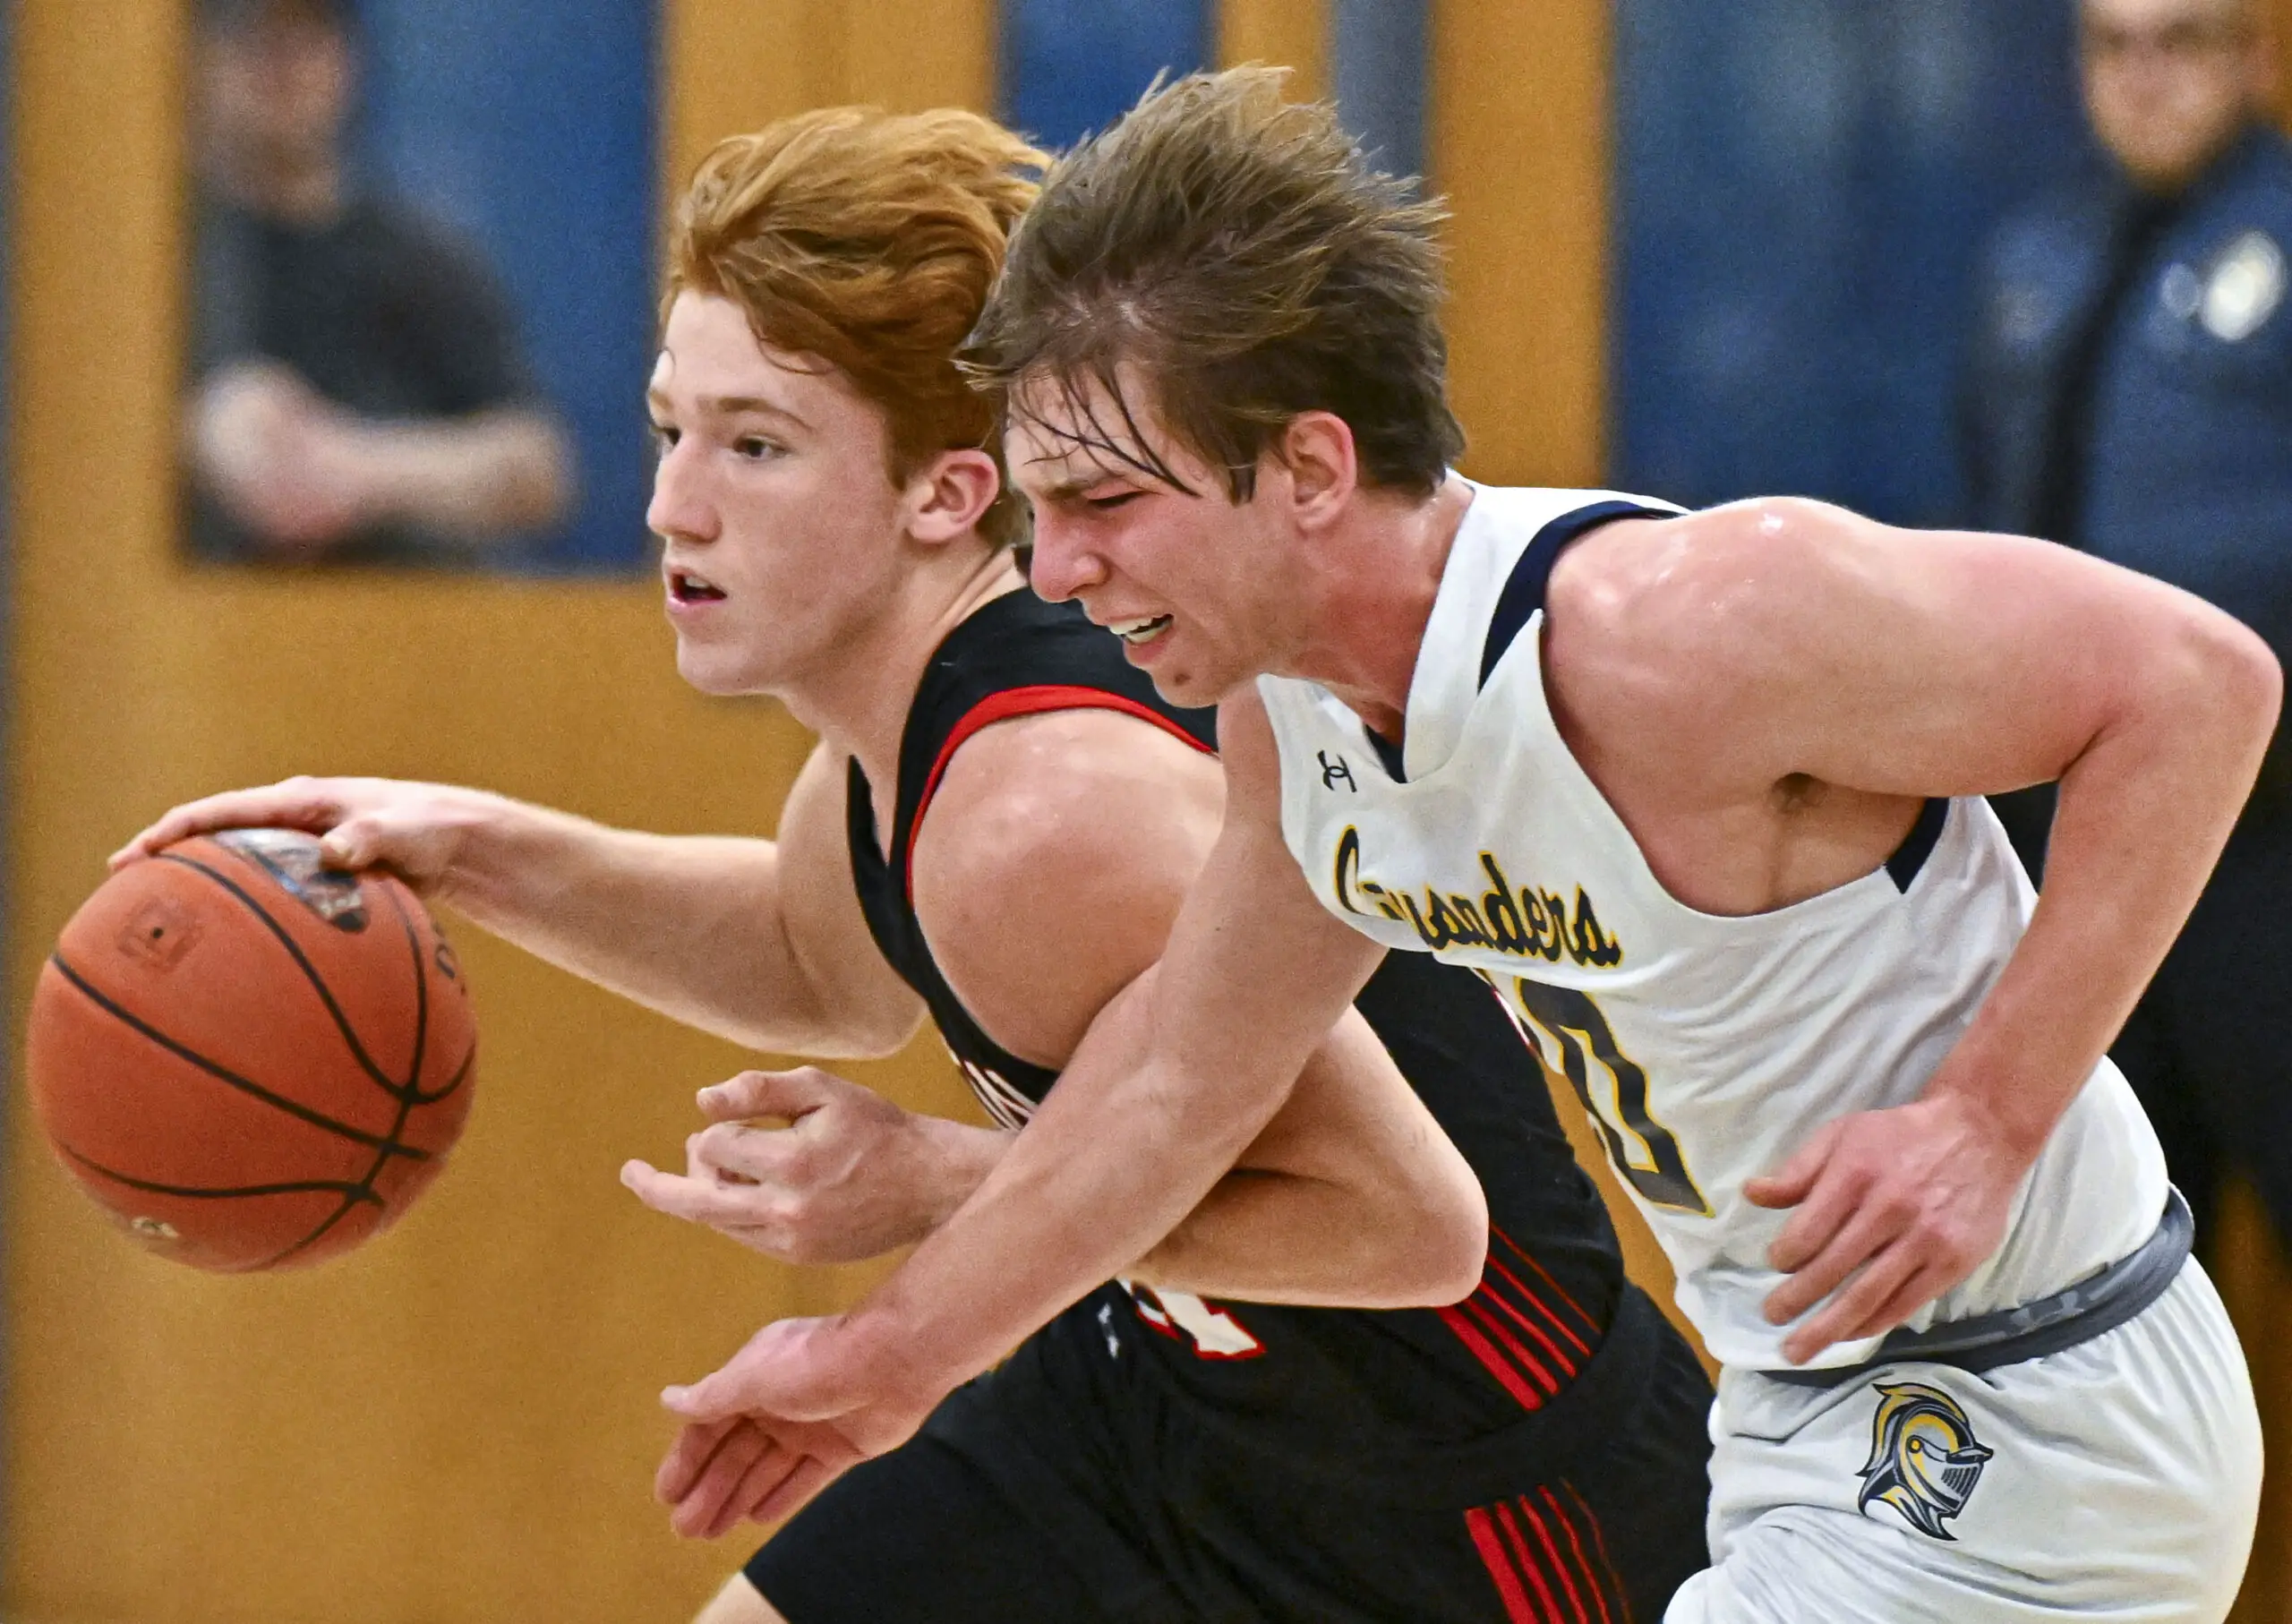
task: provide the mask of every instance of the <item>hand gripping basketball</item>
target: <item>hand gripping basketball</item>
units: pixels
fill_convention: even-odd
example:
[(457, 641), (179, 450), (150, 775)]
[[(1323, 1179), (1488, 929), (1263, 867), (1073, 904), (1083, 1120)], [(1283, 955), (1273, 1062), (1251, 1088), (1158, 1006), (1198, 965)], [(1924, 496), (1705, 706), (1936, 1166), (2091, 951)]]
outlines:
[(325, 861), (342, 869), (387, 867), (424, 896), (444, 899), (452, 893), (456, 863), (469, 832), (498, 801), (492, 796), (458, 787), (376, 778), (297, 776), (269, 785), (227, 791), (178, 805), (131, 840), (108, 859), (115, 872), (184, 838), (228, 829), (259, 827), (297, 829), (319, 836)]

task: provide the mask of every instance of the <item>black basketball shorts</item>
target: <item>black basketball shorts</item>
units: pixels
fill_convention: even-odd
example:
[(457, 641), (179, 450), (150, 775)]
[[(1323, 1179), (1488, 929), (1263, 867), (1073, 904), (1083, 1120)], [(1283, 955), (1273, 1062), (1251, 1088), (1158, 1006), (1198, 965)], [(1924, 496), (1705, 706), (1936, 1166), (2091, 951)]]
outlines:
[(1123, 1341), (1139, 1329), (1117, 1296), (1085, 1299), (998, 1369), (952, 1395), (911, 1442), (842, 1477), (757, 1553), (746, 1575), (792, 1624), (1656, 1624), (1672, 1591), (1705, 1564), (1708, 1380), (1643, 1294), (1630, 1291), (1608, 1340), (1570, 1389), (1503, 1433), (1458, 1450), (1310, 1461), (1187, 1397)]

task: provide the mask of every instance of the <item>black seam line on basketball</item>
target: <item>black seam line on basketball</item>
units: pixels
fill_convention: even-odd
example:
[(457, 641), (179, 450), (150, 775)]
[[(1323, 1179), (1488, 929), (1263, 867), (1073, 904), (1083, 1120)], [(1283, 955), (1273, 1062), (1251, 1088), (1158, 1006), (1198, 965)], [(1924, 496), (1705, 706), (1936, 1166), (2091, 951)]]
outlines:
[[(346, 1193), (337, 1209), (304, 1237), (258, 1265), (261, 1269), (276, 1267), (310, 1247), (332, 1229), (358, 1202), (359, 1193)], [(390, 1209), (372, 1189), (372, 1181), (378, 1177), (389, 1159), (387, 1146), (377, 1156), (355, 1190), (372, 1201), (387, 1217)], [(400, 1095), (396, 1117), (391, 1126), (389, 1144), (396, 1144), (415, 1103)]]
[(50, 962), (80, 991), (92, 1002), (142, 1036), (230, 1086), (316, 1127), (389, 1155), (394, 1154), (417, 1160), (429, 1160), (430, 1152), (352, 1126), (285, 1098), (208, 1058), (146, 1023), (104, 995), (74, 970), (58, 953), (51, 954)]
[[(398, 1109), (389, 1131), (389, 1141), (396, 1142), (422, 1093), (418, 1086), (426, 1042), (427, 967), (413, 922), (393, 892), (387, 892), (406, 931), (412, 955), (417, 1002), (416, 1030), (407, 1090), (395, 1092)], [(355, 1203), (356, 1196), (346, 1194), (338, 1208), (301, 1240), (263, 1262), (262, 1268), (277, 1267), (315, 1244), (346, 1217)], [(372, 1191), (372, 1181), (380, 1175), (388, 1159), (386, 1153), (379, 1154), (357, 1188), (373, 1201), (387, 1219), (390, 1209)], [(459, 1086), (475, 1056), (474, 1047), (445, 1093)]]
[(329, 1192), (381, 1206), (381, 1197), (368, 1185), (343, 1180), (312, 1180), (235, 1187), (180, 1186), (134, 1177), (97, 1162), (69, 1145), (58, 1141), (59, 1148), (73, 1160), (98, 1175), (140, 1192), (190, 1199), (214, 1200), (312, 1192)]
[(416, 1020), (407, 1077), (402, 1099), (421, 1100), (420, 1080), (426, 1054), (428, 999), (428, 966), (414, 921), (398, 899), (395, 888), (386, 888), (384, 892), (401, 923), (410, 952), (416, 1002)]
[(397, 1084), (373, 1062), (320, 974), (295, 941), (254, 896), (225, 874), (205, 863), (171, 852), (157, 853), (158, 860), (172, 862), (201, 873), (236, 896), (264, 925), (287, 951), (324, 1005), (355, 1060), (378, 1087), (395, 1096), (404, 1093), (406, 1085)]
[(475, 1061), (476, 1050), (474, 1044), (449, 1081), (437, 1090), (417, 1094), (409, 1103), (417, 1106), (425, 1107), (440, 1103), (458, 1090), (467, 1080)]
[[(249, 1266), (248, 1272), (257, 1272), (280, 1265), (313, 1244), (334, 1227), (357, 1203), (355, 1200), (346, 1198), (332, 1213), (306, 1235), (280, 1252), (256, 1264)], [(377, 1200), (376, 1204), (387, 1212), (387, 1206)]]

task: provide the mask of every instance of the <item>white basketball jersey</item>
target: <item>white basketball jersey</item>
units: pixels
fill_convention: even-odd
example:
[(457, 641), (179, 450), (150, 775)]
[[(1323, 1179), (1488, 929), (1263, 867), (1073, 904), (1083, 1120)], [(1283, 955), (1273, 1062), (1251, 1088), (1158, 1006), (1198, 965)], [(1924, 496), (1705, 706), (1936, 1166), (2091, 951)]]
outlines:
[[(1743, 918), (1706, 915), (1670, 896), (1554, 728), (1541, 679), (1542, 577), (1564, 541), (1616, 513), (1678, 510), (1612, 492), (1477, 488), (1446, 568), (1407, 697), (1402, 782), (1386, 768), (1358, 716), (1318, 685), (1288, 678), (1260, 680), (1280, 755), (1285, 838), (1326, 907), (1378, 942), (1473, 967), (1491, 979), (1530, 1043), (1585, 1102), (1616, 1167), (1676, 1268), (1680, 1302), (1715, 1356), (1731, 1364), (1777, 1369), (1785, 1329), (1767, 1325), (1760, 1305), (1781, 1278), (1765, 1260), (1787, 1216), (1749, 1204), (1745, 1181), (1779, 1167), (1817, 1126), (1845, 1114), (1911, 1102), (1959, 1038), (2024, 931), (2035, 898), (1997, 819), (1980, 799), (1934, 803), (1900, 859), (1847, 885), (1775, 911)], [(1971, 1278), (1912, 1321), (1919, 1328), (2042, 1298), (2134, 1250), (2156, 1227), (2168, 1192), (2160, 1150), (2127, 1084), (2104, 1060), (2057, 1128), (2018, 1197), (2006, 1243)], [(1519, 626), (1487, 674), (1481, 671), (1492, 622)], [(1876, 1344), (1834, 1346), (1819, 1363), (1857, 1363)]]

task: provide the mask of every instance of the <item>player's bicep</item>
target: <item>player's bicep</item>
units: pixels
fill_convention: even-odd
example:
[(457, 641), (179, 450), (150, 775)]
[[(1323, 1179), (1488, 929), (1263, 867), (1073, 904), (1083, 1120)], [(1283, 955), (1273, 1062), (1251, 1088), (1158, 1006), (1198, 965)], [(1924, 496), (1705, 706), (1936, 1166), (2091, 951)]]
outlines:
[(807, 760), (783, 808), (777, 842), (779, 940), (784, 962), (781, 969), (804, 988), (811, 1015), (825, 1041), (813, 1052), (858, 1056), (890, 1053), (910, 1039), (926, 1014), (924, 1004), (883, 957), (859, 907), (846, 831), (847, 758), (822, 745)]
[(940, 970), (968, 1012), (1001, 1047), (1040, 1066), (1062, 1067), (1101, 1011), (1160, 957), (1181, 904), (1217, 835), (1224, 784), (1217, 762), (1190, 743), (1120, 713), (1085, 708), (1016, 720), (984, 731), (953, 756), (917, 837), (911, 882), (916, 912)]
[(1817, 502), (1771, 500), (1689, 517), (1698, 557), (1676, 576), (1669, 611), (1648, 617), (1620, 647), (1672, 667), (1679, 677), (1672, 720), (1746, 774), (1772, 780), (1796, 774), (1877, 793), (1964, 795), (2003, 791), (2057, 778), (2103, 729), (2180, 686), (2177, 678), (2242, 629), (2186, 593), (2047, 542), (1979, 533), (1902, 531)]

